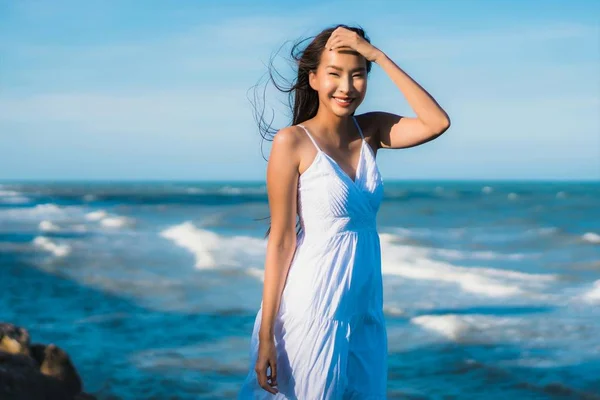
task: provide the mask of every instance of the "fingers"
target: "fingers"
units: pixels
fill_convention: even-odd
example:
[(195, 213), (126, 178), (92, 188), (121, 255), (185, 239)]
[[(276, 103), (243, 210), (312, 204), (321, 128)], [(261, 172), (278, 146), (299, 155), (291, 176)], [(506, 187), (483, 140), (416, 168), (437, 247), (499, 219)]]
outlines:
[(334, 44), (334, 41), (339, 40), (349, 39), (352, 37), (348, 35), (351, 35), (356, 33), (343, 27), (339, 27), (333, 31), (328, 40), (326, 44), (326, 48), (330, 49), (332, 44)]
[(339, 28), (334, 31), (333, 31), (328, 40), (326, 43), (325, 48), (329, 50), (332, 50), (334, 44), (339, 42), (340, 38), (340, 35)]
[(271, 381), (271, 386), (277, 386), (277, 366), (275, 362), (271, 365), (271, 374), (269, 377)]
[[(273, 361), (269, 361), (266, 363), (257, 363), (255, 369), (257, 376), (257, 380), (261, 388), (262, 388), (272, 394), (278, 393), (278, 390), (274, 387), (277, 386), (276, 377), (276, 363)], [(267, 375), (267, 366), (271, 370), (271, 374)]]
[(343, 39), (343, 38), (340, 34), (335, 31), (334, 31), (328, 40), (325, 46), (327, 49), (332, 50), (334, 45), (338, 45)]
[(352, 38), (350, 38), (345, 36), (339, 35), (335, 37), (332, 36), (328, 41), (325, 47), (329, 50), (334, 50), (338, 48), (353, 48), (353, 44)]
[(330, 50), (334, 50), (338, 48), (346, 47), (350, 47), (346, 44), (345, 45), (345, 40), (342, 38), (337, 38), (333, 40), (332, 40), (328, 48)]

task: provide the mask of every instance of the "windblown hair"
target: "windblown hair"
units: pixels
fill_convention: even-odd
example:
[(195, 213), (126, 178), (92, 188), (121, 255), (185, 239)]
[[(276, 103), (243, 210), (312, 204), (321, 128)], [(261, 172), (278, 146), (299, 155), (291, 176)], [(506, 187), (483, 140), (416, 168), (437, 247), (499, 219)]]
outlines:
[[(290, 52), (290, 56), (297, 71), (296, 78), (291, 82), (285, 79), (273, 66), (273, 57), (271, 57), (268, 69), (268, 76), (267, 85), (270, 81), (280, 92), (288, 94), (288, 105), (292, 112), (291, 126), (313, 118), (317, 113), (319, 105), (318, 93), (309, 85), (309, 72), (317, 70), (325, 46), (332, 33), (340, 26), (355, 32), (367, 41), (371, 42), (361, 27), (353, 27), (341, 24), (325, 29), (315, 36), (299, 40), (294, 43)], [(268, 124), (264, 117), (265, 106), (264, 101), (267, 84), (262, 94), (262, 105), (260, 109), (257, 93), (259, 84), (254, 87), (254, 102), (251, 101), (254, 107), (254, 117), (263, 140), (272, 141), (279, 129), (272, 127), (272, 120)], [(372, 62), (366, 59), (367, 75), (371, 70)], [(297, 223), (297, 234), (301, 233), (299, 223)], [(302, 48), (303, 44), (310, 39), (308, 46)], [(264, 236), (268, 237), (270, 230), (270, 225)], [(278, 79), (284, 80), (283, 84), (278, 83)]]

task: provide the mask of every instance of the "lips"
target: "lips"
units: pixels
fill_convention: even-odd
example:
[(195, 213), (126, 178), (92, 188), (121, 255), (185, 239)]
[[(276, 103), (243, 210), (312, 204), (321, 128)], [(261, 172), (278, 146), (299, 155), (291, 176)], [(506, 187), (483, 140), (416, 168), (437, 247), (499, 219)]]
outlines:
[(346, 97), (347, 98), (338, 97), (334, 97), (334, 99), (339, 105), (346, 106), (350, 104), (354, 101), (354, 98)]

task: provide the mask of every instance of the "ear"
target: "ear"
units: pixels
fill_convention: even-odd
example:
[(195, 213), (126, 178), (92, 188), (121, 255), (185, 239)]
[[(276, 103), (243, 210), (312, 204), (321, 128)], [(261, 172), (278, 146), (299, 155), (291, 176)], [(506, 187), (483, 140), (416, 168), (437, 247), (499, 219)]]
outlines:
[(312, 89), (316, 91), (318, 91), (318, 82), (315, 70), (311, 70), (310, 72), (309, 70), (309, 84)]

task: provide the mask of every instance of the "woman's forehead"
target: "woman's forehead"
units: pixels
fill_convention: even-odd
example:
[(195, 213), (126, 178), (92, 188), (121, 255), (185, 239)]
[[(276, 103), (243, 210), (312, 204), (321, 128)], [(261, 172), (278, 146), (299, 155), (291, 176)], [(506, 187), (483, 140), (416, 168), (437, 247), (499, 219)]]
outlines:
[(366, 59), (356, 51), (349, 49), (341, 49), (332, 51), (324, 50), (321, 57), (320, 68), (331, 68), (343, 70), (349, 70), (366, 68)]

